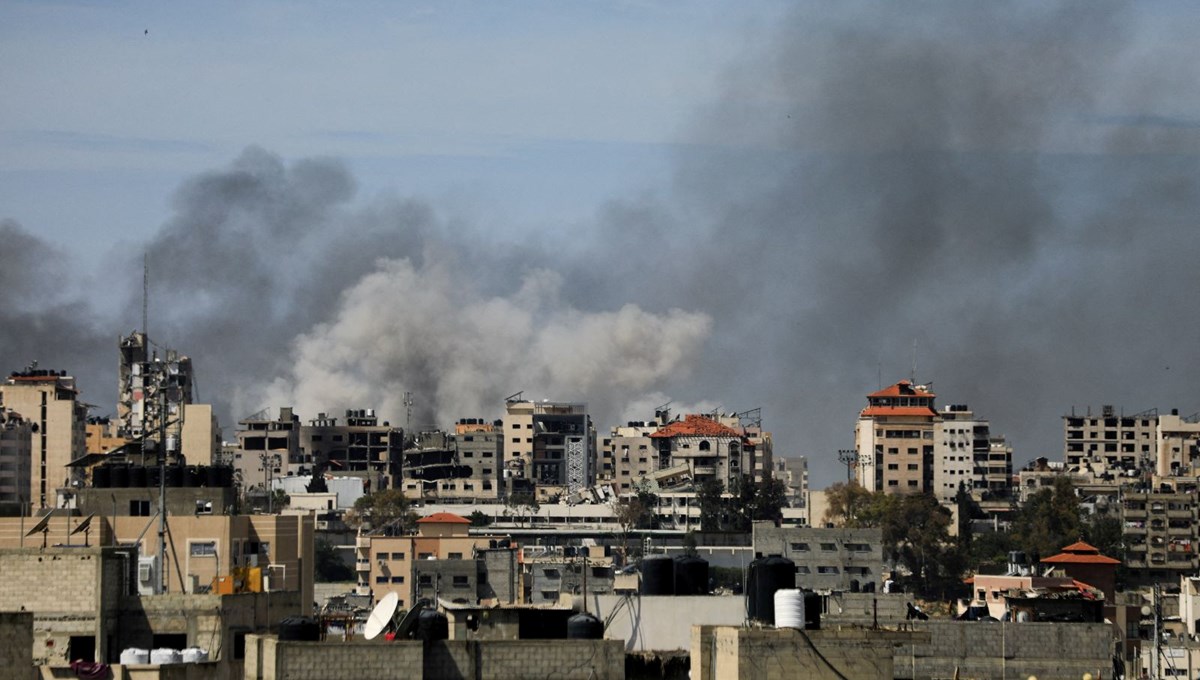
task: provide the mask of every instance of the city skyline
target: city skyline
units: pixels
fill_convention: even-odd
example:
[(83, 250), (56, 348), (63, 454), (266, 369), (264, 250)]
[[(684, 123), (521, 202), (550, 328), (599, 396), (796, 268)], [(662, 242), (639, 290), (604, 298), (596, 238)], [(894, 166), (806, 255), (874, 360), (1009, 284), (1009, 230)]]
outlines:
[(929, 5), (911, 13), (875, 3), (707, 4), (693, 10), (649, 3), (564, 10), (536, 4), (511, 13), (470, 5), (368, 6), (352, 11), (258, 3), (198, 13), (146, 4), (12, 3), (0, 8), (1, 78), (12, 96), (0, 120), (0, 360), (9, 372), (36, 360), (77, 376), (86, 402), (116, 404), (116, 338), (141, 325), (142, 256), (150, 262), (150, 336), (196, 358), (198, 400), (217, 404), (225, 427), (264, 406), (375, 407), (395, 421), (405, 391), (442, 426), (518, 391), (558, 401), (587, 401), (603, 425), (642, 418), (668, 400), (684, 411), (761, 409), (779, 455), (807, 455), (816, 488), (845, 477), (836, 452), (853, 444), (853, 425), (868, 393), (906, 376), (932, 382), (940, 404), (968, 403), (1013, 445), (1014, 464), (1061, 453), (1061, 416), (1078, 407), (1195, 411), (1197, 320), (1187, 312), (1200, 275), (1194, 265), (1200, 107), (1192, 90), (1199, 10), (1184, 4), (1015, 4), (1007, 8)]

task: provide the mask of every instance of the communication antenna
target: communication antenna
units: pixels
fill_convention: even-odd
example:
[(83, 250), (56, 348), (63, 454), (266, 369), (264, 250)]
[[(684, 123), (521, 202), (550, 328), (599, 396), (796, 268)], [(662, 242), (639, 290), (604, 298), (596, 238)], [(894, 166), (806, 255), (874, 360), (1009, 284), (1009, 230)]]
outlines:
[(397, 593), (393, 591), (384, 596), (371, 613), (364, 627), (364, 636), (366, 640), (372, 640), (390, 628), (394, 627), (394, 617), (399, 604), (399, 599)]
[(917, 359), (917, 340), (913, 339), (912, 362), (910, 380), (911, 384), (916, 385)]
[(406, 430), (411, 429), (411, 425), (412, 407), (414, 403), (412, 392), (405, 392), (403, 402), (406, 409), (406, 423), (405, 428)]
[(148, 252), (144, 252), (143, 257), (143, 289), (142, 312), (142, 331), (147, 345), (149, 344), (148, 323)]

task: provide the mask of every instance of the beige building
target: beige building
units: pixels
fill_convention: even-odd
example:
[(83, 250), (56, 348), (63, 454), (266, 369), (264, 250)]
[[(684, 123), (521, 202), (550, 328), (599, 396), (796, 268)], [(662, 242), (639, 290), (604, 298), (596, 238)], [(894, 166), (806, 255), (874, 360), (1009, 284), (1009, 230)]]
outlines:
[(747, 450), (749, 442), (743, 431), (708, 416), (689, 414), (682, 420), (673, 420), (650, 435), (656, 444), (660, 468), (684, 464), (688, 466), (693, 480), (697, 484), (710, 480), (720, 481), (728, 490), (736, 480), (744, 476), (753, 476), (755, 472), (755, 456)]
[(918, 493), (931, 490), (934, 476), (934, 426), (939, 414), (934, 409), (934, 394), (925, 387), (903, 380), (891, 386), (868, 395), (868, 406), (861, 411), (856, 426), (857, 480), (868, 491), (885, 491), (891, 493)]
[(1011, 492), (1012, 450), (1003, 436), (992, 435), (988, 420), (979, 418), (965, 405), (948, 405), (938, 412), (938, 418), (934, 424), (934, 467), (932, 492), (941, 503), (953, 503), (960, 487), (972, 495), (976, 501), (1008, 498)]
[(540, 486), (572, 492), (593, 485), (596, 474), (596, 436), (585, 404), (526, 401), (518, 394), (506, 401), (506, 412), (502, 420), (503, 448), (509, 477), (529, 480)]
[(600, 442), (597, 472), (597, 484), (610, 484), (618, 494), (636, 493), (639, 480), (644, 481), (646, 476), (660, 469), (658, 448), (650, 435), (661, 427), (661, 423), (654, 421), (644, 422), (632, 421), (623, 426), (613, 427), (609, 437), (603, 438)]
[(32, 423), (17, 413), (0, 406), (0, 512), (9, 515), (28, 513), (31, 487), (30, 476), (31, 456), (31, 445), (33, 434)]
[[(476, 602), (477, 575), (473, 571), (476, 550), (490, 548), (501, 536), (469, 536), (470, 522), (461, 516), (440, 512), (418, 520), (418, 534), (398, 536), (359, 536), (356, 543), (356, 569), (358, 573), (358, 595), (371, 595), (373, 602), (377, 602), (389, 593), (396, 592), (402, 608), (410, 608), (419, 597), (443, 597), (448, 601), (467, 599), (471, 604)], [(446, 574), (443, 578), (435, 575), (440, 571)]]
[(1196, 476), (1200, 471), (1200, 414), (1184, 417), (1178, 416), (1178, 410), (1172, 410), (1170, 414), (1159, 415), (1156, 420), (1157, 466), (1157, 474), (1161, 476)]
[(1086, 415), (1063, 415), (1065, 451), (1064, 459), (1068, 467), (1097, 474), (1110, 473), (1120, 475), (1126, 472), (1142, 470), (1144, 465), (1152, 465), (1157, 451), (1157, 412), (1149, 411), (1129, 416), (1117, 414), (1113, 406), (1107, 405), (1102, 407), (1100, 414), (1093, 414), (1089, 408)]
[(57, 488), (69, 486), (68, 463), (86, 454), (85, 426), (87, 417), (87, 407), (80, 401), (74, 379), (62, 372), (39, 369), (35, 366), (25, 371), (13, 373), (0, 387), (0, 404), (20, 414), (37, 428), (30, 441), (31, 464), (29, 496), (33, 512), (54, 507)]
[(404, 431), (400, 428), (392, 427), (389, 422), (380, 423), (374, 409), (351, 409), (345, 411), (344, 420), (321, 413), (299, 429), (299, 459), (305, 466), (318, 467), (340, 476), (353, 476), (368, 480), (369, 489), (400, 488)]
[(298, 474), (305, 461), (300, 448), (300, 421), (290, 407), (279, 408), (279, 415), (275, 417), (270, 409), (263, 410), (240, 421), (236, 448), (222, 450), (224, 463), (233, 467), (243, 489), (268, 488), (272, 478)]

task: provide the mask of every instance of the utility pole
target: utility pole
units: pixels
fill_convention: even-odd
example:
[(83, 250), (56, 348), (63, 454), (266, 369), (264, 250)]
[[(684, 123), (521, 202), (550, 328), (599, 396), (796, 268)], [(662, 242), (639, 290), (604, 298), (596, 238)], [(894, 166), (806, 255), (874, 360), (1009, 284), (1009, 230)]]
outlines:
[(166, 454), (166, 389), (161, 383), (158, 387), (159, 425), (158, 457), (159, 469), (159, 527), (158, 531), (159, 553), (158, 566), (160, 572), (156, 581), (156, 590), (159, 595), (166, 592), (165, 582), (166, 576), (166, 549), (165, 542), (167, 521), (165, 484)]
[(842, 449), (838, 451), (838, 460), (846, 466), (847, 470), (847, 482), (854, 482), (854, 471), (858, 458), (857, 450), (849, 449)]

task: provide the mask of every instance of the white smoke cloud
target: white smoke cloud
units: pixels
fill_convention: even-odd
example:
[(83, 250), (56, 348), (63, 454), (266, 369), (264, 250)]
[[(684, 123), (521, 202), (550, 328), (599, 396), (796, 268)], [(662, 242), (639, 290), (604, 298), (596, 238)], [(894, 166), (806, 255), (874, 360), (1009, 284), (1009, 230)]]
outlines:
[(263, 390), (239, 394), (245, 413), (251, 404), (294, 405), (300, 414), (339, 413), (339, 409), (375, 407), (381, 418), (401, 425), (404, 421), (404, 393), (412, 392), (416, 401), (412, 427), (446, 426), (459, 417), (498, 417), (505, 396), (523, 390), (528, 398), (587, 402), (596, 423), (603, 427), (621, 406), (645, 391), (687, 375), (699, 357), (713, 326), (709, 315), (673, 309), (657, 315), (630, 303), (612, 311), (583, 311), (560, 302), (561, 275), (545, 269), (532, 270), (523, 277), (521, 287), (507, 296), (487, 293), (452, 257), (425, 255), (420, 266), (407, 259), (381, 259), (374, 270), (344, 292), (336, 315), (295, 338), (290, 349), (291, 369)]

